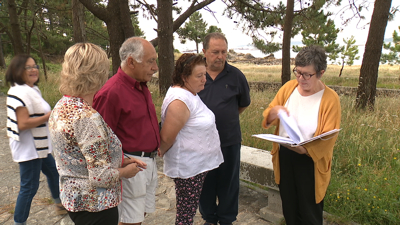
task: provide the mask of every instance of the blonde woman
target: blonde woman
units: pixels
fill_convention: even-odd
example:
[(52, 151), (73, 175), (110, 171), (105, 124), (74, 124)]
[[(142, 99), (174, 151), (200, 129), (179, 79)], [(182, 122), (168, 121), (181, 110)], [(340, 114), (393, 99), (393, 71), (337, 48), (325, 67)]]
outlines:
[(134, 159), (123, 159), (121, 144), (119, 140), (100, 115), (92, 106), (94, 94), (103, 86), (107, 79), (109, 72), (109, 61), (105, 52), (100, 47), (90, 43), (78, 43), (68, 49), (65, 55), (61, 75), (60, 92), (64, 95), (55, 106), (49, 120), (50, 133), (53, 143), (56, 162), (60, 176), (61, 201), (75, 224), (102, 224), (107, 225), (118, 224), (118, 211), (117, 206), (121, 200), (121, 177), (128, 178), (135, 176), (141, 170), (139, 166), (145, 168), (146, 164)]

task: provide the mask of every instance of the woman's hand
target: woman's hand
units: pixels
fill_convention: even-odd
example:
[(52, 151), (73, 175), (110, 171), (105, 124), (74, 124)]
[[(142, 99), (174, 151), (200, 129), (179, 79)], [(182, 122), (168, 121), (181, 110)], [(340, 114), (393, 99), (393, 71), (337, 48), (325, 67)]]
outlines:
[(289, 145), (281, 144), (285, 147), (299, 154), (305, 154), (309, 155), (307, 150), (306, 148), (302, 146), (292, 147)]
[(143, 169), (139, 168), (137, 163), (131, 163), (122, 168), (118, 168), (119, 173), (119, 177), (122, 178), (130, 178), (134, 177), (137, 173), (143, 170)]
[(136, 165), (142, 169), (146, 169), (147, 168), (147, 164), (140, 160), (132, 157), (128, 158), (124, 158), (124, 162), (122, 166), (125, 167), (130, 164), (134, 163), (138, 164)]
[(286, 107), (279, 105), (277, 105), (273, 107), (270, 111), (267, 118), (267, 124), (271, 124), (274, 120), (278, 118), (278, 114), (280, 110), (282, 110), (287, 113), (288, 117), (290, 115), (288, 109)]

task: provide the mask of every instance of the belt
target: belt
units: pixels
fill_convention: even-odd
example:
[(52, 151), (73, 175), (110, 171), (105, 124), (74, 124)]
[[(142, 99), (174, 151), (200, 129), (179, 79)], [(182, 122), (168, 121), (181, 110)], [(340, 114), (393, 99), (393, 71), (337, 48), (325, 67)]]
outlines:
[(130, 152), (126, 153), (129, 154), (137, 156), (144, 157), (155, 158), (156, 154), (157, 156), (157, 151), (149, 152), (145, 152), (140, 151), (136, 152)]

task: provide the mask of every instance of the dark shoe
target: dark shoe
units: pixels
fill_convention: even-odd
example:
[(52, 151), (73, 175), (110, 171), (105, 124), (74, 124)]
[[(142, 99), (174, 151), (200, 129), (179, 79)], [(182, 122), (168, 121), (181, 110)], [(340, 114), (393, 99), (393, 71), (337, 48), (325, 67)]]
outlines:
[(205, 222), (204, 225), (215, 225), (215, 224), (207, 222)]

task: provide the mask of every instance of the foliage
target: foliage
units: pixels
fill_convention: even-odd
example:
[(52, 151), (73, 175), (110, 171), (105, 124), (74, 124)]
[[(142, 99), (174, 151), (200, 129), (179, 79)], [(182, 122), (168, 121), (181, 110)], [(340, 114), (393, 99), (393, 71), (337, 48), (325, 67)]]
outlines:
[[(26, 53), (31, 51), (38, 52), (41, 47), (48, 55), (55, 54), (60, 54), (64, 52), (65, 47), (69, 41), (71, 32), (71, 16), (67, 16), (71, 12), (66, 8), (67, 3), (61, 0), (47, 1), (35, 0), (34, 3), (23, 0), (16, 0), (18, 16), (22, 37), (25, 43)], [(3, 46), (3, 51), (5, 55), (13, 54), (11, 30), (8, 13), (7, 4), (0, 4), (0, 30), (6, 34), (2, 36)], [(42, 46), (38, 46), (40, 42)], [(38, 39), (40, 36), (41, 42)]]
[(254, 36), (252, 37), (253, 41), (253, 45), (263, 53), (265, 54), (269, 54), (280, 50), (282, 48), (282, 44), (274, 42), (267, 43), (264, 39), (261, 39), (256, 36)]
[[(30, 1), (24, 0), (16, 0), (18, 15), (22, 36), (26, 51), (33, 55), (39, 54), (41, 48), (46, 58), (51, 59), (58, 55), (63, 55), (67, 48), (74, 44), (73, 41), (71, 1), (61, 0), (48, 1), (38, 0)], [(109, 38), (105, 24), (85, 8), (85, 21), (87, 37), (87, 41), (98, 45), (109, 51)], [(3, 45), (3, 51), (4, 55), (13, 55), (12, 40), (7, 4), (0, 4), (0, 29), (3, 34), (1, 37)], [(132, 14), (131, 17), (138, 36), (145, 35), (138, 25), (139, 22), (136, 14)], [(31, 47), (28, 49), (25, 47)]]
[[(392, 35), (393, 39), (393, 43), (391, 42), (390, 42), (386, 44), (384, 42), (384, 49), (389, 50), (389, 53), (383, 54), (382, 53), (381, 59), (381, 63), (383, 63), (383, 64), (387, 63), (391, 65), (396, 64), (400, 64), (400, 36), (399, 36), (397, 31), (395, 30)], [(400, 32), (400, 25), (398, 28)]]
[(350, 66), (354, 64), (354, 60), (357, 60), (361, 57), (357, 56), (357, 55), (359, 51), (357, 46), (354, 45), (356, 41), (354, 38), (354, 36), (351, 36), (351, 37), (347, 39), (343, 39), (344, 43), (346, 44), (344, 49), (345, 50), (341, 52), (342, 65), (344, 65), (345, 64)]
[(326, 210), (331, 213), (344, 217), (362, 224), (400, 224), (400, 189), (398, 184), (400, 180), (397, 175), (400, 171), (400, 146), (397, 140), (400, 133), (397, 125), (400, 121), (400, 110), (395, 107), (387, 107), (387, 105), (400, 104), (399, 99), (389, 98), (377, 98), (376, 106), (374, 112), (361, 111), (357, 112), (353, 110), (355, 102), (349, 97), (341, 97), (342, 113), (342, 128), (334, 152), (334, 158), (332, 164), (332, 178), (325, 201)]
[(358, 46), (356, 46), (354, 45), (356, 41), (355, 42), (354, 36), (350, 36), (352, 37), (348, 39), (343, 39), (343, 40), (346, 45), (341, 53), (341, 61), (342, 67), (339, 74), (339, 78), (341, 76), (344, 68), (345, 63), (346, 64), (350, 66), (353, 65), (355, 59), (359, 59), (359, 56), (357, 56), (359, 49), (358, 51)]
[(185, 23), (185, 26), (177, 30), (177, 33), (182, 44), (186, 43), (186, 39), (196, 42), (196, 48), (198, 44), (202, 42), (203, 38), (205, 35), (207, 24), (203, 19), (200, 12), (196, 11), (198, 12), (193, 13), (189, 18), (189, 21)]
[(277, 5), (273, 5), (270, 3), (265, 3), (262, 1), (250, 1), (246, 0), (232, 1), (226, 1), (227, 5), (226, 14), (231, 19), (235, 18), (234, 22), (242, 26), (243, 32), (252, 37), (254, 46), (261, 50), (265, 54), (273, 53), (281, 49), (281, 44), (274, 40), (279, 31), (282, 31), (282, 27), (284, 23), (284, 17), (286, 8), (281, 1)]
[(189, 18), (189, 22), (185, 23), (184, 27), (180, 28), (176, 31), (182, 44), (186, 43), (186, 39), (191, 40), (189, 41), (194, 41), (196, 45), (196, 49), (197, 53), (199, 53), (199, 49), (198, 45), (203, 41), (205, 36), (209, 33), (216, 32), (222, 32), (221, 29), (215, 26), (211, 26), (207, 29), (208, 24), (204, 21), (200, 12), (196, 11)]
[[(231, 0), (226, 0), (227, 8), (226, 13), (231, 19), (235, 18), (234, 22), (242, 26), (243, 31), (252, 37), (254, 45), (258, 48), (265, 54), (273, 53), (281, 49), (282, 44), (274, 41), (275, 37), (281, 38), (285, 19), (286, 4), (285, 6), (281, 0), (277, 4), (266, 3), (261, 0), (239, 0), (235, 1)], [(323, 18), (323, 14), (318, 11), (326, 4), (337, 3), (333, 0), (315, 0), (313, 1), (297, 1), (296, 7), (294, 13), (294, 17), (291, 36), (293, 37), (299, 33), (303, 29), (312, 29), (313, 23), (323, 24), (317, 22)], [(332, 30), (332, 25), (330, 23), (327, 29)], [(318, 13), (322, 15), (318, 15), (318, 18), (314, 18)], [(329, 41), (330, 44), (333, 41)]]
[[(327, 13), (325, 14), (323, 10), (319, 11), (313, 11), (309, 12), (307, 23), (300, 25), (301, 29), (302, 39), (302, 43), (306, 46), (314, 45), (318, 45), (324, 48), (330, 60), (335, 61), (337, 58), (339, 53), (343, 51), (344, 47), (339, 47), (339, 44), (336, 43), (337, 35), (339, 31), (335, 26), (334, 21), (328, 18), (332, 13)], [(299, 52), (302, 47), (298, 46), (293, 46), (293, 52)]]
[(222, 33), (222, 30), (216, 26), (212, 25), (210, 26), (209, 27), (206, 32), (206, 34), (213, 33), (215, 32)]

